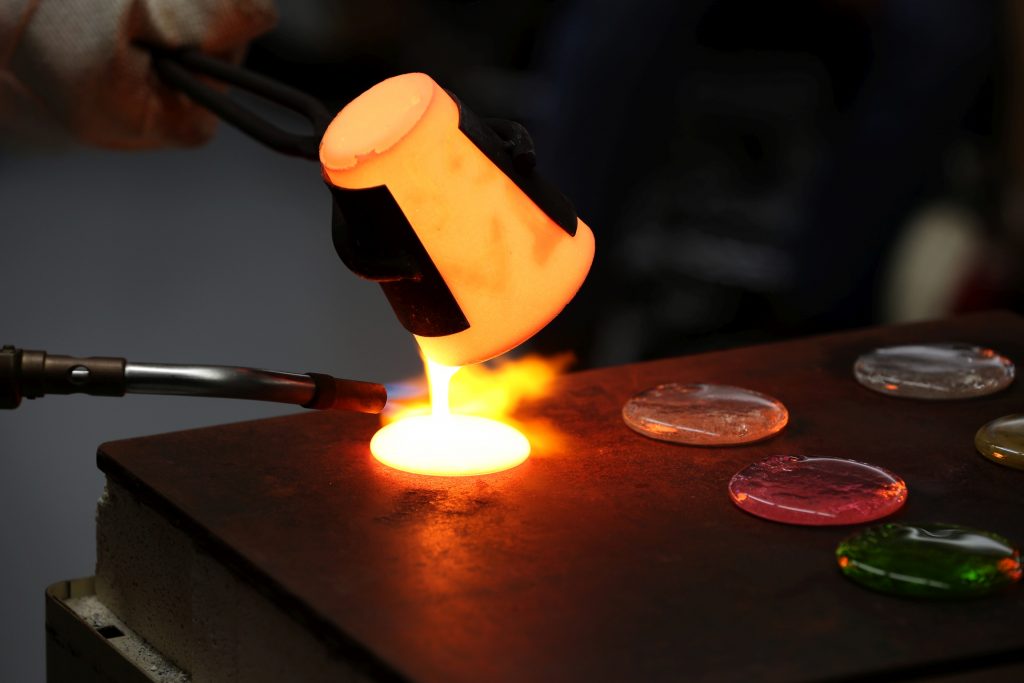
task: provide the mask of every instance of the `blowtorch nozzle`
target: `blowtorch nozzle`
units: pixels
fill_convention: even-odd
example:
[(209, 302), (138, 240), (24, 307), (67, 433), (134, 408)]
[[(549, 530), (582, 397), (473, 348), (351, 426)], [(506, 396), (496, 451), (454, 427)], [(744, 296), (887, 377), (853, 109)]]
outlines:
[(84, 394), (104, 396), (122, 396), (126, 393), (199, 396), (256, 400), (293, 404), (315, 410), (348, 410), (367, 413), (379, 413), (387, 403), (387, 389), (379, 384), (338, 378), (320, 373), (297, 374), (229, 366), (132, 363), (122, 358), (98, 357), (77, 358), (5, 346), (0, 351), (0, 409), (16, 409), (23, 398), (33, 399), (49, 394)]

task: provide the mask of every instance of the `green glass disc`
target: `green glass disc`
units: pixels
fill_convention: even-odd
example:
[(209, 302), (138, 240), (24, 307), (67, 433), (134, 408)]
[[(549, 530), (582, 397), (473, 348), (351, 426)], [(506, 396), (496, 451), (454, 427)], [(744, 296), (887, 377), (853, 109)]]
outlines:
[(897, 595), (926, 598), (963, 598), (987, 595), (1019, 580), (1022, 572), (1019, 551), (1006, 539), (994, 533), (946, 524), (913, 525), (890, 523), (869, 527), (843, 540), (837, 547), (836, 556), (840, 569), (846, 577), (876, 591)]

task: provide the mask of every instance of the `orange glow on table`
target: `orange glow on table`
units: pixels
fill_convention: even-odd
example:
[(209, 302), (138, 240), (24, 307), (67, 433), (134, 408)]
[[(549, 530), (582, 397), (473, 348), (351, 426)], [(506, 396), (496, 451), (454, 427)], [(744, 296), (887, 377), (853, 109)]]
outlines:
[(479, 475), (503, 471), (521, 464), (530, 454), (530, 443), (523, 434), (513, 427), (493, 419), (478, 416), (452, 414), (450, 410), (449, 389), (452, 378), (461, 368), (445, 366), (427, 360), (427, 373), (430, 389), (432, 409), (430, 413), (406, 416), (381, 428), (373, 437), (370, 444), (371, 453), (379, 461), (393, 468), (412, 473), (442, 476), (458, 476)]

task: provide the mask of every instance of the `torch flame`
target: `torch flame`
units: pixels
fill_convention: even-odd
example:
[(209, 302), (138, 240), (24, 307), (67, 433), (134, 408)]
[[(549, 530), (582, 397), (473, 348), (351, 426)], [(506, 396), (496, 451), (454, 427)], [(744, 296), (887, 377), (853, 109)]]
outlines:
[[(382, 463), (407, 472), (445, 476), (479, 475), (501, 471), (520, 465), (530, 454), (531, 444), (521, 432), (510, 424), (512, 413), (523, 401), (545, 395), (556, 376), (572, 362), (570, 354), (548, 359), (533, 355), (514, 361), (507, 361), (493, 368), (481, 364), (463, 368), (444, 366), (425, 359), (431, 403), (422, 399), (389, 407), (384, 420), (389, 423), (375, 434), (370, 445), (372, 454)], [(551, 431), (538, 424), (534, 435), (543, 442), (550, 443)]]

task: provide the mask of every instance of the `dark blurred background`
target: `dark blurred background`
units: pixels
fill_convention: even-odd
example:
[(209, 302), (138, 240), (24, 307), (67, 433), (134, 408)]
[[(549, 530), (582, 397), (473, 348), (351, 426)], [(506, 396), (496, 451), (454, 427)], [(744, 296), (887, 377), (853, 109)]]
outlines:
[[(581, 366), (604, 365), (864, 325), (928, 318), (994, 307), (1022, 310), (1021, 259), (1024, 252), (1024, 145), (1022, 107), (1024, 9), (1018, 3), (981, 0), (688, 0), (463, 2), (396, 0), (279, 2), (280, 24), (250, 48), (246, 65), (316, 94), (334, 109), (385, 77), (408, 71), (427, 71), (481, 115), (520, 120), (534, 133), (541, 169), (572, 198), (599, 241), (594, 270), (576, 301), (529, 345), (545, 353), (573, 348)], [(121, 355), (140, 361), (229, 363), (388, 381), (419, 372), (414, 344), (394, 319), (378, 288), (347, 273), (330, 246), (329, 201), (312, 163), (279, 157), (225, 126), (202, 148), (127, 153), (80, 148), (0, 153), (0, 283), (7, 295), (0, 342), (78, 355)], [(290, 412), (278, 407), (200, 399), (55, 397), (0, 415), (2, 563), (0, 681), (43, 679), (43, 588), (52, 582), (93, 572), (93, 514), (103, 484), (91, 457), (100, 441)]]

